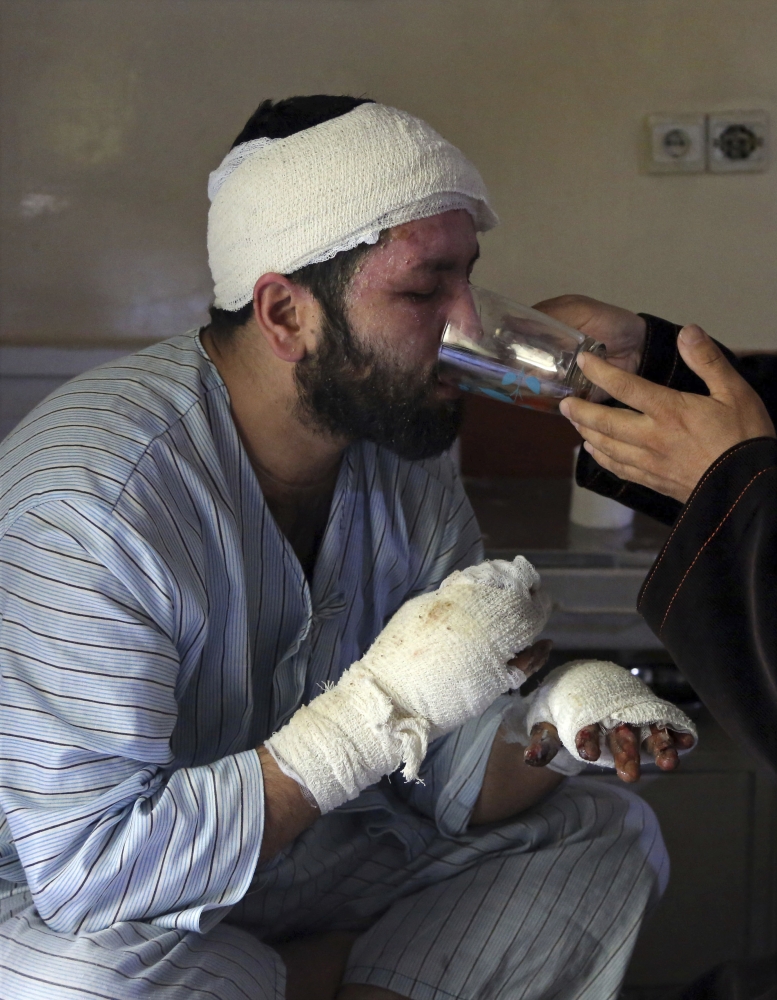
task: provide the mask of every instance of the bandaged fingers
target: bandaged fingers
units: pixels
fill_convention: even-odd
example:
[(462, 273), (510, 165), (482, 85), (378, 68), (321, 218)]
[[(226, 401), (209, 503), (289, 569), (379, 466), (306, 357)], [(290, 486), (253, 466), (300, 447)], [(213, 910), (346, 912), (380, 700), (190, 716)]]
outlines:
[(656, 765), (663, 770), (674, 770), (679, 764), (679, 751), (688, 750), (694, 746), (694, 736), (687, 732), (680, 732), (654, 724), (650, 728), (650, 734), (645, 741), (645, 745), (648, 752), (653, 754)]
[(651, 755), (655, 763), (661, 770), (670, 771), (676, 769), (679, 764), (678, 748), (688, 749), (693, 743), (693, 737), (689, 734), (678, 733), (668, 728), (654, 723), (648, 727), (648, 735), (644, 736), (644, 728), (623, 723), (605, 731), (605, 739), (613, 760), (616, 773), (624, 782), (633, 782), (639, 779), (641, 772), (641, 761), (643, 753)]
[(531, 695), (525, 722), (529, 737), (526, 761), (540, 766), (549, 763), (564, 749), (564, 766), (570, 768), (576, 761), (581, 768), (586, 762), (613, 767), (624, 781), (635, 781), (639, 777), (642, 763), (655, 763), (663, 770), (672, 770), (677, 767), (680, 754), (692, 748), (696, 741), (696, 730), (691, 720), (676, 706), (659, 698), (637, 677), (615, 664), (603, 661), (575, 661), (553, 670), (541, 686)]
[(563, 746), (557, 730), (553, 724), (548, 722), (538, 722), (532, 726), (529, 743), (524, 752), (524, 760), (526, 764), (536, 767), (546, 766), (555, 758)]
[[(646, 755), (652, 756), (654, 763), (663, 771), (674, 771), (679, 765), (679, 751), (691, 749), (695, 741), (693, 734), (673, 730), (665, 726), (654, 723), (647, 727), (639, 727), (622, 723), (609, 729), (604, 729), (604, 739), (611, 754), (616, 772), (623, 782), (634, 782), (640, 778), (642, 761)], [(594, 762), (598, 756), (587, 758)]]
[[(642, 759), (644, 752), (652, 755), (655, 763), (661, 770), (670, 771), (679, 767), (679, 750), (687, 750), (693, 746), (694, 738), (690, 733), (679, 732), (654, 724), (649, 727), (649, 736), (642, 738), (642, 727), (631, 726), (624, 723), (607, 730), (599, 725), (586, 726), (578, 731), (575, 741), (578, 756), (584, 761), (595, 763), (601, 758), (600, 740), (604, 739), (611, 755), (616, 772), (623, 781), (630, 783), (638, 780), (641, 774)], [(533, 724), (529, 742), (524, 754), (524, 761), (531, 766), (541, 767), (550, 763), (564, 747), (556, 727), (551, 723), (544, 721)]]
[(575, 738), (575, 745), (579, 756), (584, 760), (590, 762), (594, 762), (598, 760), (600, 755), (600, 748), (599, 743), (600, 733), (600, 729), (598, 725), (589, 725), (583, 727), (577, 734)]
[(637, 782), (641, 773), (641, 766), (646, 757), (652, 757), (654, 763), (663, 771), (674, 771), (680, 764), (679, 754), (692, 748), (696, 740), (692, 733), (674, 730), (662, 724), (653, 723), (648, 726), (637, 726), (621, 723), (609, 728), (603, 726), (585, 727), (586, 737), (578, 734), (577, 747), (580, 757), (590, 762), (597, 762), (601, 754), (598, 742), (587, 733), (592, 730), (599, 730), (612, 758), (616, 773), (625, 782)]

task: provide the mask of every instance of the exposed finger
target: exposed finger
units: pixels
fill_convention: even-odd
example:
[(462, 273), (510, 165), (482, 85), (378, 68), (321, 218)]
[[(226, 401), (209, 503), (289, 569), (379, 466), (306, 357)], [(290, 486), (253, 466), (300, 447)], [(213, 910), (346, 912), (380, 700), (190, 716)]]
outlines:
[(604, 436), (631, 443), (639, 443), (645, 436), (645, 423), (651, 418), (646, 418), (644, 414), (633, 411), (610, 407), (595, 403), (576, 397), (566, 397), (560, 405), (562, 414), (566, 416), (583, 435), (587, 430), (597, 431)]
[(519, 654), (514, 658), (508, 662), (508, 666), (522, 670), (527, 678), (539, 671), (546, 663), (552, 648), (553, 644), (551, 640), (540, 640)]
[(557, 729), (551, 723), (545, 722), (535, 723), (532, 728), (528, 747), (524, 750), (524, 760), (526, 764), (535, 767), (545, 766), (555, 757), (562, 745)]
[(584, 441), (583, 446), (584, 450), (589, 453), (597, 463), (620, 478), (652, 487), (653, 481), (657, 477), (653, 477), (642, 468), (619, 462), (593, 446), (590, 442)]
[(646, 463), (653, 461), (653, 456), (644, 446), (637, 443), (629, 443), (617, 437), (617, 431), (610, 436), (595, 430), (580, 426), (578, 430), (582, 437), (594, 448), (612, 460), (624, 466), (644, 467)]
[(679, 764), (679, 758), (674, 743), (674, 735), (667, 729), (652, 723), (650, 727), (650, 734), (645, 741), (646, 750), (653, 755), (657, 766), (664, 771), (673, 771)]
[(601, 751), (600, 748), (600, 729), (598, 725), (589, 725), (580, 730), (577, 734), (575, 741), (577, 752), (582, 759), (593, 762), (599, 759)]
[(664, 405), (667, 395), (674, 391), (650, 382), (613, 365), (589, 352), (581, 352), (577, 357), (578, 365), (590, 381), (604, 389), (610, 396), (643, 413), (651, 414)]
[(647, 486), (649, 488), (684, 502), (690, 493), (690, 488), (648, 472), (644, 468), (626, 465), (618, 462), (596, 449), (588, 442), (584, 442), (584, 448), (598, 464), (621, 479)]
[(695, 324), (683, 327), (678, 336), (678, 350), (685, 363), (706, 383), (713, 397), (722, 391), (728, 391), (739, 382), (745, 382), (731, 365), (716, 343), (710, 338), (702, 328)]
[(534, 310), (542, 312), (576, 329), (582, 329), (593, 317), (597, 309), (601, 304), (590, 297), (574, 294), (566, 294), (541, 301), (533, 306)]
[(638, 736), (631, 727), (622, 723), (607, 733), (607, 741), (613, 757), (617, 774), (622, 781), (630, 783), (637, 781), (640, 776), (640, 742)]
[(695, 741), (694, 737), (691, 733), (681, 732), (670, 730), (675, 746), (681, 749), (691, 749), (694, 745)]

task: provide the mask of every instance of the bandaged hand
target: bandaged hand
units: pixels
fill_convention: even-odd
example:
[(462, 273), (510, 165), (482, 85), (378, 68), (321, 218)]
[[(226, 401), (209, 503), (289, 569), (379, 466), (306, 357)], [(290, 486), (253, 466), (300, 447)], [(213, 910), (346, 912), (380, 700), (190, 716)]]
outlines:
[(365, 655), (345, 672), (337, 684), (298, 710), (284, 728), (265, 743), (283, 772), (297, 780), (311, 795), (323, 814), (356, 796), (365, 788), (401, 767), (406, 780), (415, 779), (430, 741), (481, 714), (500, 695), (523, 684), (528, 672), (508, 663), (516, 654), (530, 645), (545, 625), (551, 607), (548, 597), (540, 588), (540, 577), (528, 561), (519, 556), (512, 562), (497, 560), (451, 574), (437, 591), (411, 599), (397, 611)]
[(542, 767), (554, 760), (553, 768), (568, 774), (577, 773), (587, 762), (615, 768), (621, 780), (631, 782), (638, 780), (642, 763), (654, 762), (663, 770), (674, 770), (679, 764), (679, 754), (693, 748), (698, 740), (694, 723), (676, 706), (655, 696), (639, 678), (612, 662), (580, 660), (568, 663), (552, 671), (541, 686), (531, 695), (525, 723), (529, 740), (524, 757), (527, 763)]

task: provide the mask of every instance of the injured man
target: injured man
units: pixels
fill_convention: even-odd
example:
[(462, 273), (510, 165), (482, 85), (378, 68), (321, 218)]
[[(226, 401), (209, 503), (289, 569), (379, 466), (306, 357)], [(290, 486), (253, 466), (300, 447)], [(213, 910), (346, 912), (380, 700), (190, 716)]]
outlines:
[(481, 177), (463, 155), (422, 121), (387, 106), (349, 98), (309, 97), (262, 104), (210, 180), (209, 257), (216, 292), (209, 325), (79, 376), (36, 407), (0, 448), (0, 1000), (387, 1000), (604, 999), (616, 997), (643, 917), (665, 887), (668, 863), (656, 820), (638, 796), (595, 777), (575, 777), (588, 761), (615, 766), (624, 780), (636, 780), (642, 760), (670, 770), (696, 739), (691, 722), (614, 664), (579, 661), (556, 669), (525, 699), (518, 690), (547, 654), (539, 638), (550, 610), (538, 575), (526, 560), (484, 562), (478, 526), (448, 454), (462, 415), (459, 393), (436, 379), (436, 356), (447, 310), (467, 296), (479, 233), (496, 224)]

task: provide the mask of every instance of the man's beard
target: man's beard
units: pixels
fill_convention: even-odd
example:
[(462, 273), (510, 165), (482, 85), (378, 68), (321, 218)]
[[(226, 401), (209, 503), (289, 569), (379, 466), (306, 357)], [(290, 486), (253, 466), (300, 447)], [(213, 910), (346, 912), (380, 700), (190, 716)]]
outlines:
[(305, 422), (333, 435), (351, 440), (366, 440), (387, 448), (404, 459), (415, 460), (436, 456), (450, 448), (458, 433), (463, 418), (463, 400), (435, 400), (434, 395), (438, 382), (436, 367), (428, 373), (409, 372), (391, 358), (358, 343), (346, 318), (324, 315), (318, 349), (296, 364), (295, 373), (298, 395), (297, 413)]

